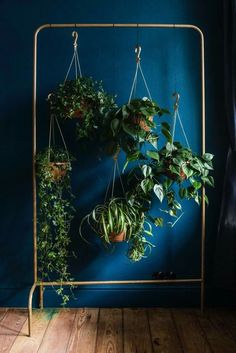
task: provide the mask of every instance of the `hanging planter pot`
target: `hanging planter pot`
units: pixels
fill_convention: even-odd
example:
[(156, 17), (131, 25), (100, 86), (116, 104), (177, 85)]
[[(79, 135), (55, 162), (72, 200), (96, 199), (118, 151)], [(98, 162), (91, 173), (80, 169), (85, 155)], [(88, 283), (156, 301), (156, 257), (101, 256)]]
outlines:
[(138, 113), (137, 115), (132, 118), (132, 119), (134, 123), (135, 124), (139, 125), (140, 128), (146, 132), (150, 132), (151, 128), (147, 123), (146, 120), (151, 123), (150, 125), (154, 126), (153, 122), (153, 118), (155, 118), (152, 116), (142, 117), (142, 114)]
[(63, 161), (65, 162), (49, 162), (49, 165), (50, 173), (54, 181), (58, 181), (65, 176), (67, 172), (70, 168), (70, 164), (71, 163)]
[(40, 177), (43, 176), (45, 178), (54, 182), (60, 182), (67, 174), (71, 169), (71, 159), (68, 154), (68, 152), (62, 149), (57, 148), (53, 147), (55, 148), (48, 148), (43, 152), (39, 153), (36, 158), (37, 172), (37, 173)]
[(111, 243), (124, 242), (126, 239), (126, 234), (125, 230), (122, 231), (118, 233), (112, 232), (109, 234), (109, 239)]
[(102, 86), (102, 82), (98, 82), (89, 77), (80, 77), (73, 80), (69, 80), (59, 85), (55, 92), (51, 93), (48, 98), (51, 114), (62, 120), (74, 119), (77, 120), (76, 133), (78, 139), (82, 138), (89, 137), (95, 133), (101, 125), (101, 120), (108, 112), (116, 107), (113, 97), (105, 92)]

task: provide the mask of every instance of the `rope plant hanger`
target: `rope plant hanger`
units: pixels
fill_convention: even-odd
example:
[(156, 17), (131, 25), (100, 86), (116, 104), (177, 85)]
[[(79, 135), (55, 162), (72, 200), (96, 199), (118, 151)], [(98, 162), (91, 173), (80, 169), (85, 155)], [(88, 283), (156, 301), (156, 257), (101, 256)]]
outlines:
[[(62, 120), (66, 120), (73, 119), (76, 123), (76, 136), (77, 140), (86, 138), (93, 139), (97, 139), (101, 118), (105, 114), (111, 109), (115, 107), (114, 98), (105, 92), (102, 86), (102, 82), (98, 82), (91, 77), (82, 76), (81, 68), (78, 51), (78, 32), (73, 31), (72, 35), (74, 38), (73, 48), (74, 47), (72, 58), (63, 83), (59, 85), (55, 92), (49, 97), (50, 108), (52, 113)], [(69, 75), (72, 69), (74, 68), (75, 75), (74, 79), (69, 80)]]

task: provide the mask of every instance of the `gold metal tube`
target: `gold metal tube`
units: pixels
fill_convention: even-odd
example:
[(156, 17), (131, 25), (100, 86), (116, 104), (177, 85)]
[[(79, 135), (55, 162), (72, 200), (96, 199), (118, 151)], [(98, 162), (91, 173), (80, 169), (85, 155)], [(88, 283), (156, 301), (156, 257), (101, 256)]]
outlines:
[(135, 284), (163, 284), (190, 283), (198, 283), (202, 282), (202, 278), (198, 278), (194, 279), (182, 279), (152, 280), (123, 280), (99, 281), (78, 281), (58, 282), (54, 281), (50, 282), (40, 282), (45, 286), (49, 286), (72, 285), (76, 286), (93, 285), (104, 285)]
[(43, 309), (44, 307), (44, 300), (43, 296), (44, 292), (44, 289), (42, 284), (40, 284), (39, 289), (39, 303), (40, 309)]
[(34, 252), (33, 256), (34, 266), (34, 282), (37, 282), (37, 201), (36, 178), (36, 170), (35, 161), (37, 144), (36, 137), (37, 139), (36, 133), (37, 129), (36, 110), (37, 88), (37, 31), (34, 36), (34, 51), (33, 55), (34, 59), (33, 74), (33, 103), (32, 130), (33, 128), (32, 135), (33, 140), (32, 159), (32, 165), (33, 193), (33, 236)]
[[(201, 276), (202, 280), (201, 285), (201, 312), (203, 313), (204, 309), (205, 291), (205, 250), (206, 232), (205, 228), (206, 221), (206, 217), (205, 212), (206, 214), (205, 197), (205, 188), (203, 185), (202, 190), (201, 213), (201, 220), (202, 218), (201, 227)], [(205, 144), (206, 146), (205, 137), (205, 101), (205, 51), (204, 36), (202, 32), (200, 32), (201, 38), (201, 79), (202, 101), (202, 154), (206, 153), (205, 152)]]
[(34, 291), (37, 286), (37, 283), (34, 283), (31, 288), (29, 295), (28, 302), (28, 333), (29, 337), (31, 337), (32, 329), (32, 300)]

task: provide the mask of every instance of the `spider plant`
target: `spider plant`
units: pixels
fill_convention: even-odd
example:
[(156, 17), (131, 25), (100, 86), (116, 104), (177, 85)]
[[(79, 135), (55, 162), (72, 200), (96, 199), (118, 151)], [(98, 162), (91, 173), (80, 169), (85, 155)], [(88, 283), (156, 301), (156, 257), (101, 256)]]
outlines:
[(147, 245), (142, 249), (137, 249), (138, 256), (134, 256), (133, 251), (129, 250), (128, 255), (130, 259), (137, 261), (144, 257), (146, 252), (147, 248), (153, 246), (147, 241), (145, 241), (145, 235), (152, 236), (152, 229), (151, 225), (147, 220), (144, 213), (140, 210), (140, 204), (135, 202), (130, 202), (123, 198), (114, 197), (108, 201), (95, 207), (92, 212), (86, 215), (81, 222), (79, 232), (81, 237), (84, 238), (82, 228), (86, 221), (93, 231), (99, 236), (106, 247), (115, 242), (125, 241), (130, 243), (132, 248), (137, 248), (141, 241)]

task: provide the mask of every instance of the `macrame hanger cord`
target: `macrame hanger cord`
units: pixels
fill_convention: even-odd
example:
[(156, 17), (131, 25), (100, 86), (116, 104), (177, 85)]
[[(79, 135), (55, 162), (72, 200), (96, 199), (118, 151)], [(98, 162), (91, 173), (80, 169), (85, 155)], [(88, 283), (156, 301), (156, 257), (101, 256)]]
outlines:
[[(104, 201), (107, 201), (107, 199), (110, 187), (111, 186), (111, 197), (112, 199), (114, 195), (115, 183), (117, 172), (119, 177), (119, 178), (123, 194), (125, 195), (125, 191), (124, 186), (121, 175), (121, 173), (118, 162), (118, 157), (120, 152), (120, 148), (119, 148), (113, 157), (114, 162), (110, 178), (108, 185), (106, 190), (105, 197)], [(111, 184), (111, 182), (112, 183), (112, 187)]]
[(179, 103), (180, 97), (179, 93), (175, 92), (172, 96), (176, 98), (174, 105), (174, 120), (172, 134), (172, 145), (174, 141), (176, 127), (176, 123), (177, 119), (178, 119), (182, 132), (186, 142), (188, 148), (190, 148), (190, 145), (184, 128), (179, 112)]
[(134, 92), (136, 91), (137, 81), (138, 76), (138, 72), (139, 70), (144, 83), (146, 89), (150, 100), (152, 100), (151, 94), (144, 75), (141, 65), (140, 61), (141, 59), (141, 51), (142, 49), (140, 45), (137, 45), (135, 49), (136, 57), (136, 66), (134, 78), (132, 84), (130, 93), (128, 102), (130, 103), (131, 100)]
[(59, 132), (64, 146), (66, 153), (68, 157), (68, 161), (70, 159), (69, 157), (69, 153), (67, 147), (62, 131), (59, 123), (57, 117), (55, 117), (55, 121), (56, 121)]
[[(55, 120), (56, 122), (64, 147), (69, 161), (69, 154), (65, 140), (59, 123), (57, 117), (53, 114), (51, 114), (50, 118), (49, 133), (48, 150), (48, 160), (50, 163), (50, 159), (51, 147), (52, 145), (55, 146)], [(50, 99), (50, 95), (52, 94), (48, 94), (48, 99)]]
[(75, 68), (75, 74), (76, 80), (78, 77), (78, 71), (79, 73), (79, 77), (82, 77), (82, 73), (80, 63), (78, 52), (78, 46), (77, 41), (78, 43), (78, 33), (75, 31), (72, 32), (72, 37), (74, 38), (74, 42), (73, 44), (74, 48), (74, 52), (72, 58), (67, 72), (64, 80), (64, 84), (66, 82), (72, 67), (72, 66), (74, 62)]

